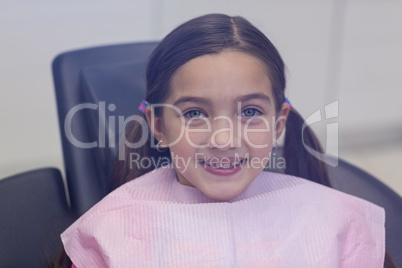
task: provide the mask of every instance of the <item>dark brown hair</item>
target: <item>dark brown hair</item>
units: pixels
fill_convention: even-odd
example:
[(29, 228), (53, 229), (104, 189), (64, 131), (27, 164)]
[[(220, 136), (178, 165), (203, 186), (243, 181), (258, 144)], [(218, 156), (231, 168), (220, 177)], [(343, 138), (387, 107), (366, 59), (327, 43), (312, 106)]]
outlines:
[[(192, 59), (207, 54), (217, 54), (227, 49), (237, 50), (254, 56), (262, 61), (268, 70), (267, 74), (271, 80), (277, 113), (281, 108), (285, 97), (286, 78), (285, 73), (285, 65), (278, 51), (265, 35), (244, 18), (240, 17), (232, 17), (221, 14), (209, 14), (191, 20), (179, 26), (164, 38), (155, 49), (149, 59), (146, 75), (147, 83), (146, 99), (150, 104), (163, 103), (169, 92), (171, 79), (176, 71), (183, 65)], [(305, 144), (314, 150), (323, 153), (317, 139), (309, 127), (305, 128), (301, 134), (304, 121), (294, 108), (291, 108), (286, 125), (285, 143), (283, 152), (286, 163), (285, 173), (305, 178), (329, 186), (330, 184), (325, 164), (310, 154), (304, 147), (302, 140), (303, 133)], [(126, 151), (125, 161), (116, 161), (112, 174), (112, 189), (157, 167), (153, 166), (146, 169), (130, 169), (128, 161), (130, 153), (134, 152), (143, 157), (151, 157), (155, 159), (162, 157), (169, 157), (169, 151), (160, 153), (151, 147), (151, 137), (148, 137), (147, 142), (143, 147)], [(135, 121), (129, 129), (127, 140), (131, 142), (140, 141), (142, 133), (142, 126)]]

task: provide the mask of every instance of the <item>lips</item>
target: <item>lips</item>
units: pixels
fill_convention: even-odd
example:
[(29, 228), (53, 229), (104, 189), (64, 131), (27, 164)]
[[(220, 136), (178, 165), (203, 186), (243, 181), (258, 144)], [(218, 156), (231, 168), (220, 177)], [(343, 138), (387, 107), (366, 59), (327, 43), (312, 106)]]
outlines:
[(232, 169), (237, 167), (245, 163), (246, 159), (247, 158), (231, 157), (214, 157), (212, 158), (199, 160), (200, 163), (209, 167), (216, 169)]

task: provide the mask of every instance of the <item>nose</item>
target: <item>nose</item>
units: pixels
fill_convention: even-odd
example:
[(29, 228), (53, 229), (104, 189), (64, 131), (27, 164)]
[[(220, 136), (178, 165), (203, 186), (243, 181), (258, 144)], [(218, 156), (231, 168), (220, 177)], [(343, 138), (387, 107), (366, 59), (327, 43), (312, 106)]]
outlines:
[(224, 151), (237, 146), (237, 137), (236, 132), (234, 127), (235, 125), (233, 121), (228, 117), (224, 116), (220, 116), (215, 118), (214, 117), (214, 121), (212, 125), (212, 131), (209, 142), (209, 148), (217, 148)]

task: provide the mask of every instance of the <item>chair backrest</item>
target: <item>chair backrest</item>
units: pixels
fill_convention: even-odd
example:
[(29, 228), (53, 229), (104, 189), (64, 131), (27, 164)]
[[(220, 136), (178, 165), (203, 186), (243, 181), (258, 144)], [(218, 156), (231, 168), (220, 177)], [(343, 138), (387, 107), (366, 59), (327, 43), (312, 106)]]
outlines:
[[(95, 48), (75, 51), (62, 54), (55, 59), (53, 67), (60, 121), (67, 178), (73, 210), (81, 214), (105, 195), (107, 191), (105, 183), (110, 171), (117, 149), (110, 144), (117, 143), (118, 136), (115, 126), (109, 124), (114, 120), (117, 126), (117, 115), (123, 116), (126, 118), (136, 113), (138, 107), (145, 94), (145, 85), (144, 72), (147, 58), (157, 44), (153, 42)], [(402, 266), (402, 249), (400, 241), (402, 241), (402, 228), (402, 199), (392, 190), (375, 178), (361, 170), (339, 159), (339, 164), (336, 168), (329, 166), (330, 178), (334, 188), (365, 199), (385, 208), (387, 215), (387, 248), (398, 263)], [(95, 148), (81, 148), (73, 144), (66, 136), (64, 122), (69, 111), (74, 107), (83, 103), (95, 105), (77, 112), (72, 121), (72, 133), (79, 141), (90, 142), (95, 141), (104, 146), (95, 146)], [(115, 105), (116, 109), (111, 109), (110, 104)]]
[(61, 174), (59, 170), (52, 168), (44, 168), (23, 173), (0, 180), (0, 267), (43, 267), (55, 258), (62, 246), (59, 234), (72, 223), (75, 219), (68, 206)]
[[(72, 210), (80, 216), (102, 198), (107, 192), (108, 184), (107, 180), (116, 151), (118, 135), (118, 115), (126, 118), (136, 113), (139, 104), (145, 96), (145, 69), (148, 57), (156, 46), (158, 42), (150, 42), (146, 43), (139, 43), (98, 47), (67, 52), (59, 55), (54, 59), (52, 67), (57, 101), (58, 113), (64, 159), (65, 170)], [(109, 124), (115, 121), (115, 125)]]

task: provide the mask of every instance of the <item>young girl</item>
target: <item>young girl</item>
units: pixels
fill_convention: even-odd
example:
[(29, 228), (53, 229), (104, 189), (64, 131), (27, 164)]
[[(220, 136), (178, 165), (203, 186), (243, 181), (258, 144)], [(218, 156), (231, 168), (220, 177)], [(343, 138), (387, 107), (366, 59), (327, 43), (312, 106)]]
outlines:
[[(211, 14), (191, 20), (177, 28), (164, 38), (152, 54), (147, 67), (147, 87), (146, 100), (139, 106), (144, 122), (137, 121), (130, 133), (131, 150), (126, 150), (125, 160), (115, 162), (114, 190), (65, 231), (61, 236), (65, 250), (76, 267), (383, 267), (385, 253), (384, 210), (368, 202), (331, 189), (324, 163), (308, 153), (304, 145), (321, 152), (319, 144), (310, 129), (302, 130), (303, 120), (285, 97), (285, 80), (284, 64), (277, 50), (265, 36), (245, 19), (217, 14)], [(286, 126), (286, 131), (283, 152), (287, 175), (262, 171), (267, 165), (272, 151)]]

